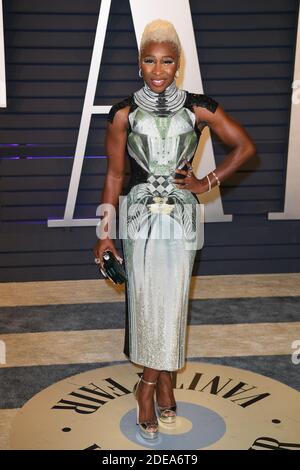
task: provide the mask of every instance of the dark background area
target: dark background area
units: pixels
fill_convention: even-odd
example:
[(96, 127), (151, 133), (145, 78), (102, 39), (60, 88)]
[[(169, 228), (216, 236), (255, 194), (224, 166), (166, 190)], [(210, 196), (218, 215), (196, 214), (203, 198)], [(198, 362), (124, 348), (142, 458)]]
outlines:
[[(47, 228), (47, 218), (63, 218), (82, 110), (100, 5), (100, 0), (25, 0), (3, 0), (8, 108), (0, 110), (0, 281), (60, 280), (97, 278), (98, 274), (91, 249), (96, 241), (95, 227)], [(191, 0), (190, 3), (204, 90), (245, 127), (257, 145), (259, 155), (246, 164), (221, 186), (224, 212), (233, 215), (233, 222), (207, 223), (205, 227), (205, 247), (197, 253), (193, 275), (296, 272), (300, 271), (300, 221), (267, 221), (267, 212), (283, 212), (293, 73), (299, 0), (226, 0), (212, 0), (208, 2)], [(112, 105), (144, 85), (138, 75), (138, 51), (128, 0), (113, 0), (94, 105)], [(106, 115), (95, 115), (92, 119), (74, 218), (95, 218), (106, 171), (104, 140)], [(217, 164), (227, 154), (216, 136), (212, 135)]]

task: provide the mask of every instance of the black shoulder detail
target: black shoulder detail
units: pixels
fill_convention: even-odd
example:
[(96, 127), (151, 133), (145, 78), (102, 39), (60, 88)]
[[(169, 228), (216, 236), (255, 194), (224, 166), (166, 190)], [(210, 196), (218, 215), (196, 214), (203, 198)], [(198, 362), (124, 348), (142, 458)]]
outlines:
[(210, 111), (214, 113), (216, 110), (218, 106), (218, 102), (208, 95), (202, 94), (191, 93), (187, 91), (186, 100), (184, 106), (193, 111), (192, 107), (195, 106), (205, 107), (206, 108)]
[(116, 103), (113, 105), (112, 106), (107, 116), (107, 121), (111, 122), (112, 124), (115, 115), (118, 110), (123, 108), (127, 106), (129, 106), (131, 107), (131, 111), (135, 103), (133, 98), (133, 94), (132, 94), (121, 101)]

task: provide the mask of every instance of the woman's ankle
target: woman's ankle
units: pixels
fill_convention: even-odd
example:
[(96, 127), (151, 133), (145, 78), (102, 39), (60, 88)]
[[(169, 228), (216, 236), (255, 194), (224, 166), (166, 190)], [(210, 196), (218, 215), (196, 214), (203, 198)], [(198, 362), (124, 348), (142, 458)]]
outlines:
[(158, 389), (157, 392), (156, 396), (157, 402), (159, 406), (164, 407), (174, 406), (176, 405), (176, 401), (173, 389), (169, 388), (168, 391), (164, 390), (163, 392)]

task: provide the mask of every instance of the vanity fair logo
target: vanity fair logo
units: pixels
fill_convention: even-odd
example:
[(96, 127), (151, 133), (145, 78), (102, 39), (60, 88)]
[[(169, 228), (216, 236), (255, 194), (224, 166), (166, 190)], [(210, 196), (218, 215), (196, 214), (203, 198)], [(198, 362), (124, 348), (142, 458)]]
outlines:
[(295, 418), (300, 408), (300, 395), (297, 391), (269, 378), (244, 370), (212, 364), (196, 362), (189, 362), (184, 370), (174, 375), (175, 395), (178, 407), (178, 415), (175, 427), (160, 424), (160, 433), (156, 442), (147, 441), (140, 437), (136, 423), (136, 403), (132, 390), (141, 370), (129, 363), (97, 369), (73, 376), (55, 384), (36, 395), (20, 410), (13, 423), (10, 445), (12, 449), (71, 449), (94, 450), (133, 449), (178, 449), (182, 450), (211, 449), (300, 449), (300, 423)]

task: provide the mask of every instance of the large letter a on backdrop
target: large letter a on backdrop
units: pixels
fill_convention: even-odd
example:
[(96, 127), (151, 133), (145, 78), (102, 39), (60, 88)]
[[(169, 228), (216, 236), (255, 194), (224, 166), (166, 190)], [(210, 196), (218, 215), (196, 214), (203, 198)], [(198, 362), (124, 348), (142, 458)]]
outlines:
[[(130, 0), (133, 22), (138, 44), (139, 44), (142, 32), (146, 24), (157, 17), (171, 21), (177, 30), (182, 44), (181, 68), (184, 72), (184, 80), (178, 83), (178, 87), (197, 93), (203, 93), (202, 83), (190, 8), (189, 0), (151, 0)], [(109, 106), (94, 106), (94, 101), (108, 21), (111, 4), (111, 0), (102, 0), (100, 10), (85, 98), (69, 187), (64, 218), (59, 220), (48, 220), (48, 227), (69, 226), (94, 226), (99, 222), (99, 218), (81, 219), (73, 219), (74, 212), (91, 119), (92, 114), (109, 113)], [(194, 161), (197, 167), (196, 176), (200, 179), (216, 167), (212, 144), (208, 127), (206, 127), (201, 137), (201, 141)], [(205, 204), (205, 221), (210, 222), (232, 221), (232, 215), (224, 215), (219, 189), (217, 186), (210, 193), (199, 196), (201, 202)], [(201, 153), (201, 165), (199, 163)]]

